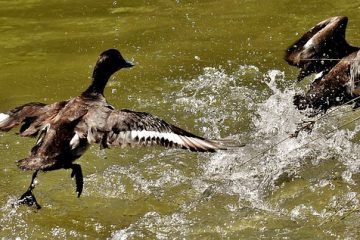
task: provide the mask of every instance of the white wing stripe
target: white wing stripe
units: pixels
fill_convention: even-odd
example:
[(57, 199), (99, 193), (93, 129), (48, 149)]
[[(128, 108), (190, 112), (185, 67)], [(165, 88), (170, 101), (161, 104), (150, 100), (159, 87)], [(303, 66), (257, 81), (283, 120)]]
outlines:
[(125, 139), (128, 140), (132, 141), (138, 138), (140, 142), (142, 139), (146, 141), (146, 139), (150, 138), (150, 142), (153, 138), (157, 139), (161, 139), (162, 138), (169, 141), (179, 144), (182, 144), (183, 142), (176, 133), (164, 133), (153, 131), (148, 131), (144, 130), (140, 131), (137, 130), (133, 131), (120, 132), (119, 137), (121, 138), (125, 138), (122, 136), (130, 136)]
[(7, 120), (10, 116), (10, 115), (2, 113), (0, 113), (0, 124), (1, 124)]
[(191, 137), (183, 136), (173, 133), (169, 132), (161, 132), (141, 130), (142, 131), (136, 130), (132, 130), (134, 131), (120, 131), (117, 138), (121, 144), (126, 144), (126, 142), (135, 142), (135, 138), (138, 142), (147, 142), (152, 143), (154, 138), (155, 139), (163, 139), (174, 143), (180, 145), (193, 147), (195, 148), (201, 146), (207, 148), (214, 148), (214, 146), (207, 142), (200, 139), (195, 138)]
[(173, 134), (172, 137), (172, 141), (175, 143), (180, 145), (184, 143), (183, 142), (179, 135), (175, 134)]
[[(198, 138), (179, 135), (175, 133), (169, 132), (163, 132), (140, 130), (135, 130), (131, 131), (122, 131), (118, 133), (116, 137), (112, 140), (108, 142), (111, 143), (117, 141), (121, 146), (125, 146), (128, 144), (140, 144), (151, 145), (156, 144), (157, 141), (162, 139), (187, 148), (202, 149), (202, 150), (215, 149), (218, 147), (210, 142)], [(75, 135), (69, 144), (76, 143)]]

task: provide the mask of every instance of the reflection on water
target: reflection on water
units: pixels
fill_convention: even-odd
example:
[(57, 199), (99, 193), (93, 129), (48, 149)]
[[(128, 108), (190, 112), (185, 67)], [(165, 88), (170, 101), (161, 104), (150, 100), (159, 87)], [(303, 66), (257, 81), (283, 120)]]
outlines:
[[(40, 174), (36, 194), (43, 207), (39, 212), (25, 207), (13, 208), (12, 204), (18, 195), (27, 187), (31, 174), (17, 169), (14, 162), (24, 157), (34, 143), (34, 139), (22, 139), (12, 133), (0, 134), (0, 150), (2, 158), (0, 162), (0, 238), (63, 238), (164, 239), (183, 238), (187, 239), (312, 238), (358, 238), (359, 198), (359, 122), (350, 122), (360, 116), (358, 112), (352, 112), (350, 106), (340, 107), (317, 121), (311, 133), (301, 131), (297, 138), (290, 137), (303, 120), (308, 120), (304, 113), (298, 112), (292, 104), (292, 96), (306, 86), (295, 84), (296, 70), (286, 66), (282, 59), (283, 50), (297, 38), (296, 33), (302, 32), (320, 20), (336, 14), (333, 9), (353, 9), (353, 5), (342, 1), (310, 4), (287, 3), (285, 10), (281, 1), (262, 2), (250, 1), (159, 1), (155, 3), (146, 1), (91, 3), (87, 1), (50, 3), (39, 1), (0, 2), (2, 16), (0, 44), (1, 66), (0, 88), (3, 89), (0, 99), (0, 112), (25, 102), (32, 101), (51, 102), (77, 95), (87, 84), (97, 55), (106, 48), (119, 47), (127, 58), (134, 58), (136, 65), (131, 71), (118, 73), (110, 82), (107, 92), (108, 99), (115, 106), (151, 112), (194, 132), (210, 138), (226, 138), (246, 143), (246, 147), (210, 154), (199, 154), (178, 150), (165, 150), (161, 148), (112, 150), (104, 151), (94, 147), (78, 161), (83, 167), (85, 178), (85, 189), (82, 197), (77, 200), (69, 170)], [(355, 10), (345, 13), (350, 17), (348, 39), (355, 41), (358, 33), (351, 30), (360, 25), (360, 19)], [(307, 13), (321, 7), (321, 15)]]

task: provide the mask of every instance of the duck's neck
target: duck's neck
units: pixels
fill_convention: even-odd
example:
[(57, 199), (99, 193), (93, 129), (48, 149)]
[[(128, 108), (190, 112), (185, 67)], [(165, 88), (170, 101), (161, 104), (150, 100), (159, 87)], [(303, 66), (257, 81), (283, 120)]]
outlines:
[(95, 69), (92, 76), (92, 83), (82, 95), (88, 96), (93, 95), (104, 95), (104, 90), (107, 83), (111, 75), (111, 74), (100, 71), (98, 71)]

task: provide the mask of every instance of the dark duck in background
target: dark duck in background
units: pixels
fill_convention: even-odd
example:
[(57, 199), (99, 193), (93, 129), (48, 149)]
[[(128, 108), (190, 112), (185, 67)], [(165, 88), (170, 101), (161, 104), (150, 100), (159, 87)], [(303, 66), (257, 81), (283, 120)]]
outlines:
[(298, 76), (298, 81), (313, 73), (317, 74), (308, 91), (304, 94), (299, 94), (294, 97), (294, 103), (300, 111), (309, 108), (313, 109), (311, 115), (316, 115), (327, 110), (333, 106), (344, 104), (354, 99), (356, 101), (355, 108), (360, 106), (360, 101), (356, 99), (360, 94), (359, 88), (360, 72), (359, 64), (360, 58), (359, 48), (349, 45), (345, 39), (345, 32), (348, 20), (347, 17), (338, 16), (330, 18), (319, 23), (308, 31), (298, 40), (286, 50), (285, 59), (290, 65), (300, 68), (300, 72)]
[(38, 136), (38, 140), (32, 149), (29, 157), (20, 160), (16, 163), (20, 169), (34, 171), (29, 189), (21, 196), (18, 202), (40, 207), (32, 193), (35, 186), (35, 179), (39, 170), (46, 171), (61, 169), (72, 169), (71, 177), (75, 177), (78, 197), (82, 194), (83, 187), (83, 175), (80, 165), (72, 163), (81, 156), (91, 144), (98, 143), (101, 148), (120, 147), (131, 145), (139, 145), (148, 146), (156, 144), (168, 147), (177, 147), (202, 152), (213, 152), (220, 149), (225, 149), (222, 143), (218, 141), (205, 139), (197, 136), (168, 123), (157, 117), (145, 112), (136, 112), (128, 110), (115, 110), (106, 100), (104, 96), (104, 89), (111, 75), (122, 68), (129, 68), (134, 66), (123, 58), (117, 49), (109, 49), (100, 55), (93, 72), (91, 85), (79, 96), (68, 100), (47, 105), (42, 103), (34, 102), (17, 107), (6, 113), (0, 113), (0, 131), (7, 131), (20, 124), (20, 136)]

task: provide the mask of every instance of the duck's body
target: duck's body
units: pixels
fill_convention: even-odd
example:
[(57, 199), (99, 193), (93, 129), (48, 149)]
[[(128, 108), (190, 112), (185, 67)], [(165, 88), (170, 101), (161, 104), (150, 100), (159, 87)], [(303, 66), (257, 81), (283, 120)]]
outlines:
[[(294, 104), (301, 110), (308, 108), (313, 108), (313, 114), (317, 114), (322, 112), (326, 112), (329, 108), (347, 103), (354, 103), (350, 101), (359, 96), (359, 88), (358, 84), (359, 76), (356, 69), (360, 70), (358, 66), (360, 59), (359, 51), (352, 53), (345, 57), (338, 63), (326, 74), (316, 79), (312, 82), (309, 90), (304, 94), (298, 94), (294, 96)], [(358, 101), (355, 100), (356, 103), (354, 107), (358, 106)]]
[[(46, 171), (63, 168), (69, 168), (73, 161), (80, 157), (86, 149), (88, 144), (74, 148), (71, 147), (70, 142), (74, 135), (74, 128), (80, 123), (90, 107), (89, 104), (80, 97), (76, 97), (68, 101), (53, 104), (39, 108), (37, 112), (38, 114), (43, 112), (42, 108), (46, 108), (50, 110), (45, 119), (39, 119), (42, 124), (38, 127), (36, 132), (40, 134), (36, 144), (32, 149), (30, 157), (18, 161), (18, 165), (21, 169), (28, 170), (42, 170)], [(31, 123), (28, 129), (25, 129), (20, 135), (25, 136), (29, 128), (34, 128)], [(41, 118), (41, 115), (37, 116), (31, 116)], [(30, 134), (34, 135), (33, 129)]]
[(313, 73), (319, 74), (312, 83), (309, 91), (304, 94), (299, 94), (294, 97), (294, 104), (300, 109), (313, 108), (313, 115), (325, 111), (331, 107), (345, 103), (357, 97), (357, 79), (359, 76), (353, 69), (358, 68), (358, 62), (360, 59), (358, 55), (359, 48), (349, 45), (345, 39), (345, 33), (348, 17), (334, 17), (325, 20), (319, 23), (308, 31), (298, 40), (286, 50), (285, 59), (290, 65), (297, 66), (300, 70), (298, 81)]
[(133, 65), (125, 61), (117, 50), (111, 49), (101, 54), (94, 70), (92, 84), (79, 96), (66, 101), (59, 102), (48, 105), (41, 103), (29, 103), (11, 110), (7, 113), (0, 115), (0, 131), (7, 131), (21, 124), (20, 136), (39, 136), (36, 144), (32, 149), (29, 157), (18, 161), (18, 166), (24, 170), (34, 170), (35, 172), (28, 191), (21, 197), (21, 201), (39, 206), (32, 193), (34, 187), (33, 182), (38, 170), (47, 171), (61, 169), (73, 169), (72, 176), (76, 177), (78, 197), (81, 193), (83, 183), (81, 169), (79, 165), (72, 163), (85, 152), (89, 145), (96, 143), (100, 144), (101, 148), (107, 148), (117, 146), (123, 147), (129, 145), (152, 145), (156, 144), (168, 147), (178, 147), (195, 151), (207, 151), (211, 152), (221, 149), (226, 149), (218, 142), (205, 139), (192, 134), (166, 122), (150, 114), (142, 112), (135, 112), (128, 110), (115, 110), (106, 100), (103, 94), (104, 89), (110, 76), (119, 69)]

